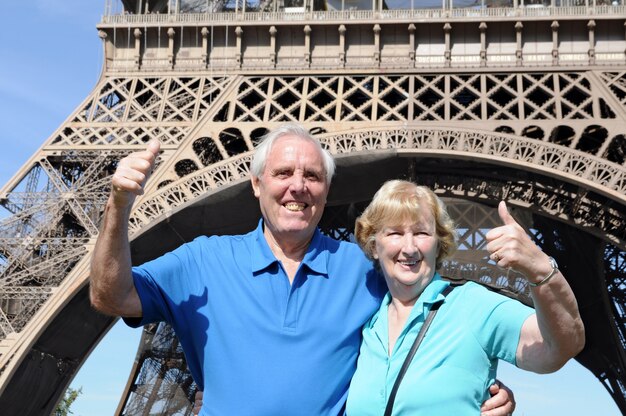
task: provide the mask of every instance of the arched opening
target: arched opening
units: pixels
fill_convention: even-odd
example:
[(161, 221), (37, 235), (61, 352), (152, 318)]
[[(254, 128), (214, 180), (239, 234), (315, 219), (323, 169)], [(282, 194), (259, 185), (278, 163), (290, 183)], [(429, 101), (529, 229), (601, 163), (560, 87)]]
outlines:
[(575, 133), (574, 129), (569, 126), (565, 126), (561, 125), (554, 128), (551, 132), (548, 138), (549, 142), (553, 143), (567, 147), (570, 147), (571, 143), (573, 142), (575, 137)]
[(324, 128), (320, 127), (314, 127), (309, 130), (312, 136), (324, 134), (327, 132)]
[(222, 131), (219, 135), (219, 139), (227, 153), (229, 157), (246, 152), (252, 149), (249, 149), (240, 130), (236, 128), (229, 128)]
[(185, 159), (178, 161), (175, 165), (175, 171), (177, 175), (181, 178), (190, 174), (198, 170), (197, 164), (193, 161), (189, 159)]
[(160, 189), (168, 185), (174, 181), (168, 179), (163, 181), (158, 184), (157, 189)]
[(250, 133), (250, 137), (252, 144), (256, 147), (261, 140), (269, 131), (267, 128), (257, 128)]
[(626, 163), (626, 135), (617, 135), (612, 139), (603, 156), (608, 160), (615, 163), (620, 164)]
[(496, 127), (494, 131), (498, 133), (513, 134), (515, 133), (514, 129), (509, 126), (503, 126), (505, 125)]
[(540, 127), (533, 125), (532, 125), (523, 129), (521, 135), (532, 139), (541, 140), (544, 138), (544, 131)]
[(222, 160), (222, 156), (216, 144), (212, 138), (208, 137), (201, 137), (193, 142), (192, 149), (199, 159), (204, 166), (207, 166)]
[(581, 135), (579, 140), (575, 148), (587, 153), (596, 155), (600, 148), (605, 141), (608, 135), (607, 129), (597, 125), (593, 125), (586, 128)]

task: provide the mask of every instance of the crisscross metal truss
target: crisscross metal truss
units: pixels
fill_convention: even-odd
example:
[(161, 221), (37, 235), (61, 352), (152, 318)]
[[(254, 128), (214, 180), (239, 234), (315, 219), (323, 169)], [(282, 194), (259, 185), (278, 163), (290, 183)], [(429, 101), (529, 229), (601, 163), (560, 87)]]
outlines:
[[(550, 72), (544, 73), (460, 74), (357, 75), (270, 77), (248, 77), (240, 83), (236, 94), (213, 121), (226, 121), (223, 115), (232, 114), (232, 121), (244, 122), (257, 121), (274, 121), (278, 122), (302, 120), (311, 122), (356, 121), (487, 120), (551, 120), (612, 119), (616, 117), (616, 112), (607, 101), (593, 92), (590, 79), (596, 76), (592, 73), (575, 73)], [(607, 74), (603, 76), (622, 79), (622, 74)]]
[(85, 256), (87, 242), (98, 233), (97, 227), (108, 193), (109, 176), (122, 153), (109, 151), (98, 152), (86, 151), (75, 151), (61, 156), (55, 155), (41, 156), (29, 170), (20, 184), (2, 200), (3, 206), (13, 214), (0, 223), (0, 314), (2, 337), (15, 332), (20, 332), (40, 306), (59, 285), (79, 260)]
[(55, 135), (50, 142), (50, 146), (115, 146), (142, 145), (152, 138), (156, 138), (166, 145), (179, 145), (193, 127), (209, 108), (228, 83), (230, 79), (223, 77), (156, 77), (107, 78), (93, 95), (75, 114), (70, 122)]
[(182, 349), (178, 340), (171, 327), (164, 323), (147, 325), (144, 329), (143, 338), (143, 346), (137, 358), (138, 364), (134, 370), (138, 372), (135, 381), (136, 387), (128, 396), (123, 404), (123, 414), (129, 415), (162, 413), (163, 409), (167, 409), (167, 414), (184, 415), (192, 415), (194, 396), (197, 390), (197, 386), (190, 375)]
[[(259, 130), (264, 131), (267, 124), (296, 121), (318, 126), (318, 131), (329, 131), (376, 122), (377, 126), (394, 125), (401, 123), (457, 123), (465, 129), (472, 128), (513, 134), (581, 151), (620, 165), (626, 164), (626, 142), (622, 120), (626, 117), (618, 92), (605, 86), (594, 72), (581, 73), (554, 73), (402, 75), (387, 76), (375, 75), (348, 76), (240, 77), (232, 91), (210, 117), (214, 124), (204, 137), (195, 138), (194, 152), (187, 152), (186, 167), (170, 174), (167, 180), (171, 181), (236, 154), (228, 147), (236, 146), (239, 153), (252, 149)], [(600, 74), (622, 80), (625, 74)], [(555, 152), (543, 158), (555, 157)]]
[[(118, 78), (106, 78), (70, 119), (50, 138), (41, 154), (36, 155), (15, 186), (3, 195), (1, 203), (12, 215), (0, 223), (0, 339), (4, 339), (8, 334), (20, 332), (42, 303), (86, 253), (86, 244), (97, 235), (101, 215), (108, 195), (110, 178), (118, 160), (134, 149), (144, 147), (149, 140), (156, 138), (162, 142), (164, 149), (176, 149), (222, 91), (227, 82), (226, 78), (199, 77), (152, 77)], [(9, 298), (3, 288), (28, 288), (28, 296), (18, 300), (15, 293)], [(41, 293), (41, 297), (34, 297), (32, 293)]]

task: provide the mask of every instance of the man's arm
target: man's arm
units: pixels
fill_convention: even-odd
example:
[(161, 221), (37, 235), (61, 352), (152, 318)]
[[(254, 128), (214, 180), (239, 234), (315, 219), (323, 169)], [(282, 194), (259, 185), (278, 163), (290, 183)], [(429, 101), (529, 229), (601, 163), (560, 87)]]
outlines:
[(90, 297), (93, 307), (106, 314), (114, 316), (135, 317), (142, 317), (141, 303), (132, 279), (130, 248), (128, 237), (128, 222), (132, 206), (136, 196), (143, 194), (145, 184), (153, 169), (160, 147), (159, 141), (154, 140), (149, 143), (146, 151), (136, 152), (131, 154), (120, 161), (111, 181), (112, 187), (110, 195), (105, 208), (102, 227), (98, 236), (92, 257), (90, 277)]
[(553, 270), (549, 257), (537, 247), (523, 229), (510, 215), (505, 204), (501, 201), (498, 211), (504, 225), (490, 231), (486, 236), (489, 242), (487, 246), (492, 258), (500, 267), (513, 269), (522, 273), (529, 281), (536, 314), (530, 316), (524, 323), (521, 330), (516, 356), (516, 364), (520, 368), (540, 373), (547, 373), (557, 371), (571, 358), (580, 352), (584, 346), (585, 338), (585, 331), (574, 294), (565, 277), (557, 270)]

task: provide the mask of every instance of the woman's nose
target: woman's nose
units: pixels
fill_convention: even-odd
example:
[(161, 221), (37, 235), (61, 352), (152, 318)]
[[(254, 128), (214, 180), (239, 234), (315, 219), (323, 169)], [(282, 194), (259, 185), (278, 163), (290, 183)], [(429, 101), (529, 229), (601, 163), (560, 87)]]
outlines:
[(403, 245), (402, 250), (407, 254), (413, 254), (417, 252), (418, 250), (416, 242), (415, 237), (414, 235), (409, 233), (410, 234), (405, 234), (403, 240)]

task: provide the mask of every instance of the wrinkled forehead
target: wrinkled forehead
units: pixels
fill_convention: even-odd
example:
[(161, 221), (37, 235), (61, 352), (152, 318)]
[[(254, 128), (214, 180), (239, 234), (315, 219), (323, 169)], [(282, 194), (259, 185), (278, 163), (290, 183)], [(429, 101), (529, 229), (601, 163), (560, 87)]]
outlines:
[(296, 164), (305, 164), (307, 168), (325, 172), (324, 162), (320, 148), (315, 143), (308, 139), (293, 135), (288, 134), (277, 138), (270, 150), (266, 163), (266, 168), (270, 168), (273, 166)]

